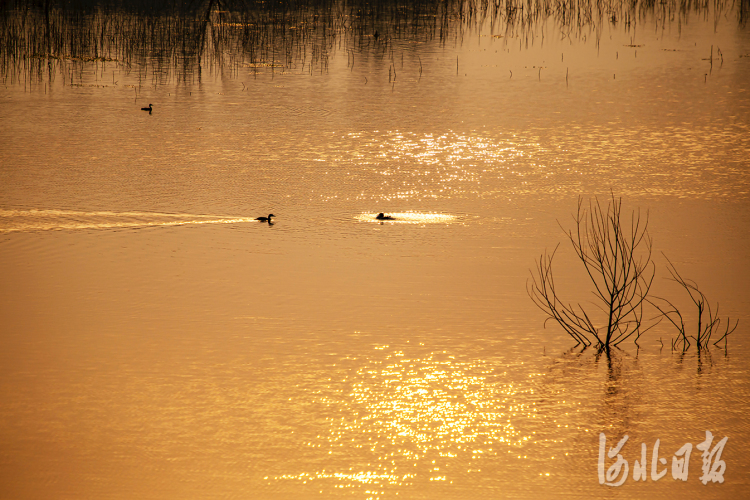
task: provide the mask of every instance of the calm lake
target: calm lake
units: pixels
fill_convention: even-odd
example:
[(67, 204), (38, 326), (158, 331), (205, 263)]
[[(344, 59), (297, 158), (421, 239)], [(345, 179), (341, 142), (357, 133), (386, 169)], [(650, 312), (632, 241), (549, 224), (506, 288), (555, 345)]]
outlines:
[[(453, 0), (373, 3), (330, 0), (273, 4), (210, 1), (124, 8), (117, 2), (13, 2), (0, 8), (0, 499), (245, 499), (741, 498), (750, 496), (750, 78), (750, 3), (610, 3)], [(607, 320), (593, 304), (592, 285), (564, 232), (574, 230), (578, 199), (606, 201), (622, 197), (623, 214), (647, 216), (655, 273), (651, 292), (682, 309), (689, 335), (697, 331), (697, 311), (685, 290), (670, 280), (667, 257), (683, 277), (695, 281), (725, 325), (740, 322), (725, 344), (671, 349), (678, 330), (666, 321), (606, 352), (581, 347), (534, 304), (526, 290), (537, 260), (560, 243), (553, 266), (559, 295), (592, 311), (599, 326)], [(722, 482), (699, 479), (723, 460)], [(684, 469), (677, 453), (687, 442), (693, 444)], [(644, 327), (656, 323), (657, 309), (644, 310)], [(710, 430), (714, 455), (700, 450)], [(628, 465), (614, 469), (618, 452)], [(272, 223), (254, 220), (273, 213)], [(621, 450), (607, 455), (627, 435)]]

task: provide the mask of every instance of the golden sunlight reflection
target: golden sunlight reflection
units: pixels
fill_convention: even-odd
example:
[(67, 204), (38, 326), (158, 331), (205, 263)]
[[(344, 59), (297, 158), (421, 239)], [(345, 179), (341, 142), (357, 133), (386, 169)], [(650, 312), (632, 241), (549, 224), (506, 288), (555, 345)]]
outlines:
[[(530, 128), (519, 134), (490, 128), (463, 132), (422, 133), (390, 130), (331, 135), (328, 150), (316, 159), (339, 167), (347, 175), (356, 170), (356, 199), (382, 201), (455, 199), (476, 197), (488, 199), (527, 195), (575, 195), (583, 191), (596, 192), (602, 190), (601, 179), (608, 179), (607, 186), (616, 185), (623, 196), (653, 195), (698, 198), (730, 198), (747, 195), (750, 185), (740, 164), (748, 144), (747, 126), (727, 125), (723, 128), (671, 126), (655, 132), (650, 126), (617, 127), (610, 125), (569, 124), (549, 130)], [(638, 148), (624, 147), (628, 144), (638, 144)], [(676, 162), (685, 167), (670, 168)]]
[[(315, 472), (307, 471), (266, 478), (276, 480), (319, 481), (335, 488), (369, 487), (374, 499), (390, 485), (399, 486), (430, 481), (452, 482), (455, 475), (478, 471), (483, 456), (519, 450), (534, 441), (534, 431), (523, 431), (519, 427), (537, 417), (534, 389), (537, 374), (532, 374), (522, 383), (512, 380), (506, 371), (509, 366), (482, 360), (460, 361), (445, 352), (431, 353), (421, 357), (412, 357), (401, 351), (380, 346), (368, 357), (349, 359), (352, 364), (342, 381), (333, 381), (326, 392), (317, 391), (316, 401), (323, 405), (327, 432), (304, 444), (333, 456), (331, 466)], [(339, 463), (335, 457), (348, 457)], [(344, 383), (335, 390), (333, 383)]]
[[(501, 192), (507, 195), (523, 186), (529, 176), (546, 174), (544, 165), (539, 165), (535, 159), (543, 149), (534, 138), (505, 134), (489, 136), (481, 132), (458, 133), (451, 131), (439, 134), (392, 131), (374, 131), (353, 133), (331, 138), (332, 147), (323, 160), (344, 166), (353, 163), (360, 169), (363, 185), (368, 187), (360, 192), (357, 199), (375, 199), (388, 201), (403, 199), (436, 199), (461, 197), (466, 195), (493, 196)], [(496, 187), (499, 180), (501, 187)]]
[[(520, 142), (513, 136), (506, 138), (499, 142), (495, 139), (473, 134), (458, 134), (452, 131), (441, 134), (423, 134), (389, 131), (381, 135), (376, 131), (374, 136), (369, 138), (362, 133), (351, 133), (347, 136), (352, 140), (362, 141), (356, 151), (360, 153), (369, 146), (377, 150), (375, 155), (354, 154), (361, 158), (370, 157), (372, 163), (391, 160), (414, 160), (423, 165), (435, 166), (448, 165), (456, 166), (462, 162), (471, 162), (477, 165), (495, 166), (497, 162), (503, 163), (523, 155)], [(453, 177), (462, 177), (469, 174), (458, 171), (452, 174)], [(381, 173), (389, 174), (391, 170), (385, 170)]]
[(77, 211), (67, 210), (6, 210), (0, 209), (0, 233), (6, 233), (24, 231), (93, 229), (136, 228), (154, 226), (171, 226), (192, 224), (225, 224), (254, 222), (254, 218), (209, 215), (173, 214), (146, 212)]
[(376, 218), (378, 214), (374, 213), (364, 213), (356, 215), (354, 218), (359, 221), (366, 222), (388, 222), (395, 223), (418, 224), (445, 223), (452, 223), (457, 221), (457, 217), (453, 215), (436, 213), (410, 212), (390, 212), (384, 215), (393, 218), (382, 220)]

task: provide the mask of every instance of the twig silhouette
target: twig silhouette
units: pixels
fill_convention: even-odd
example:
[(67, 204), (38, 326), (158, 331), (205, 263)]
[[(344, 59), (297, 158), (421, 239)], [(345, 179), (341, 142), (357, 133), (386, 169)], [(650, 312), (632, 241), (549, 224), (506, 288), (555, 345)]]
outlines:
[(614, 193), (604, 209), (598, 199), (589, 200), (588, 208), (584, 207), (582, 197), (578, 201), (578, 208), (575, 216), (576, 232), (565, 231), (593, 286), (596, 304), (605, 314), (605, 320), (596, 322), (581, 304), (565, 304), (557, 293), (552, 272), (552, 262), (559, 244), (551, 254), (545, 251), (537, 262), (531, 281), (527, 283), (527, 292), (536, 305), (549, 316), (545, 321), (553, 319), (579, 344), (590, 345), (595, 343), (600, 349), (615, 346), (634, 335), (636, 345), (640, 336), (655, 325), (642, 330), (643, 318), (643, 307), (655, 274), (655, 267), (651, 261), (652, 241), (647, 231), (648, 213), (643, 220), (639, 211), (631, 213), (629, 229), (624, 225), (622, 219), (622, 199), (615, 199)]
[[(699, 290), (697, 285), (694, 281), (683, 278), (679, 273), (674, 265), (665, 254), (663, 254), (668, 263), (667, 268), (671, 276), (670, 280), (676, 282), (685, 289), (698, 312), (696, 335), (687, 335), (685, 323), (682, 313), (672, 302), (665, 298), (657, 297), (649, 301), (660, 313), (660, 318), (666, 318), (678, 329), (678, 337), (672, 341), (672, 349), (677, 350), (680, 346), (684, 352), (692, 345), (688, 338), (694, 339), (699, 350), (707, 348), (713, 335), (721, 333), (721, 320), (719, 316), (719, 306), (717, 302), (715, 313), (704, 293)], [(739, 320), (736, 320), (734, 326), (731, 326), (731, 321), (728, 316), (726, 326), (720, 338), (712, 344), (716, 345), (724, 339), (726, 348), (727, 337), (737, 328)], [(705, 313), (708, 321), (703, 321)]]

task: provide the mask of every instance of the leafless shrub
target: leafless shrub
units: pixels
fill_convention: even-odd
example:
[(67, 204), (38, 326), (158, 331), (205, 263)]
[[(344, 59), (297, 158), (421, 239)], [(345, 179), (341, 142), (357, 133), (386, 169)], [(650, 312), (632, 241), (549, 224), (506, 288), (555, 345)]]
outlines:
[[(697, 336), (687, 335), (684, 318), (680, 310), (668, 299), (657, 297), (648, 300), (660, 313), (660, 318), (665, 318), (673, 324), (678, 330), (678, 337), (672, 341), (672, 349), (686, 351), (691, 344), (688, 338), (693, 338), (699, 350), (708, 348), (709, 343), (714, 334), (721, 335), (714, 343), (715, 346), (724, 339), (726, 345), (727, 337), (737, 328), (739, 320), (736, 320), (734, 326), (731, 326), (731, 321), (728, 317), (723, 333), (721, 331), (721, 320), (719, 316), (719, 306), (717, 302), (715, 312), (712, 308), (704, 293), (700, 291), (694, 281), (685, 279), (679, 274), (674, 265), (665, 255), (668, 263), (667, 269), (671, 275), (670, 279), (683, 287), (698, 310), (697, 321)], [(704, 314), (708, 316), (704, 323)]]
[(554, 320), (579, 344), (590, 345), (595, 343), (598, 348), (608, 349), (635, 335), (634, 342), (649, 328), (642, 330), (643, 306), (654, 278), (655, 268), (651, 260), (652, 242), (647, 230), (648, 214), (642, 219), (640, 211), (631, 212), (629, 225), (623, 223), (621, 198), (617, 200), (612, 193), (611, 199), (603, 209), (597, 198), (589, 201), (587, 209), (580, 197), (578, 201), (578, 209), (575, 217), (576, 231), (565, 231), (578, 258), (583, 264), (586, 272), (594, 287), (595, 304), (604, 314), (593, 315), (586, 311), (581, 304), (570, 304), (562, 301), (555, 286), (552, 271), (552, 262), (558, 247), (551, 253), (544, 252), (538, 261), (530, 283), (527, 281), (527, 292), (536, 305), (549, 316), (548, 320)]

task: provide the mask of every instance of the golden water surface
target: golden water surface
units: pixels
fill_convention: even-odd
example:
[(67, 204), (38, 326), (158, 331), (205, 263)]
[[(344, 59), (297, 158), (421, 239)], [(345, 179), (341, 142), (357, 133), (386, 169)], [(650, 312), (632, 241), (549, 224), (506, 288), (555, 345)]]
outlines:
[[(199, 78), (178, 79), (179, 64), (161, 76), (114, 61), (58, 62), (56, 79), (6, 72), (0, 102), (0, 498), (297, 498), (741, 498), (750, 494), (750, 341), (750, 33), (733, 15), (664, 22), (646, 16), (630, 31), (622, 24), (597, 33), (561, 34), (556, 26), (538, 26), (524, 38), (491, 30), (489, 24), (449, 41), (395, 39), (387, 49), (373, 36), (354, 48), (332, 47), (325, 65), (310, 66), (206, 65)], [(591, 289), (560, 228), (571, 229), (578, 196), (603, 198), (622, 195), (624, 210), (648, 212), (657, 274), (653, 290), (685, 308), (691, 329), (695, 318), (687, 295), (667, 279), (666, 256), (739, 326), (722, 347), (673, 353), (669, 344), (676, 334), (665, 322), (608, 355), (579, 347), (535, 307), (525, 288), (538, 255), (562, 242), (554, 268), (561, 294), (587, 304)], [(630, 475), (622, 487), (600, 485), (597, 467), (600, 433), (607, 438), (607, 451), (628, 434), (622, 453)], [(723, 439), (724, 482), (702, 485), (700, 444), (708, 431)], [(657, 439), (667, 476), (635, 482), (632, 473), (645, 442), (649, 471)], [(688, 481), (672, 479), (672, 456), (686, 443), (692, 443)], [(272, 223), (255, 220), (273, 213)]]

